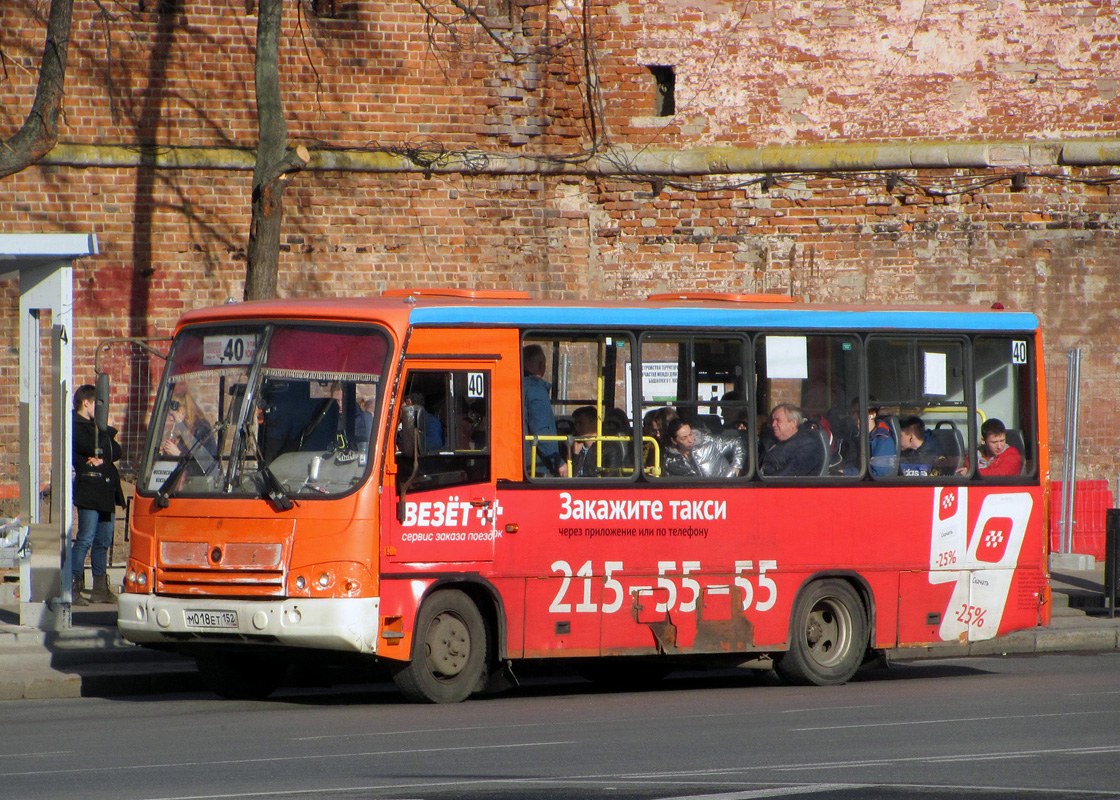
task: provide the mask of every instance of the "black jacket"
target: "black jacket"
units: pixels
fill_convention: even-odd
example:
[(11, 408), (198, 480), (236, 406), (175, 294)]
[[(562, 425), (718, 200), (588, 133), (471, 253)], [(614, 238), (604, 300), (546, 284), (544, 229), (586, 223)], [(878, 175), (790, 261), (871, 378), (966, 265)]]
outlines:
[(115, 439), (118, 430), (110, 426), (100, 434), (101, 456), (103, 463), (99, 466), (88, 465), (87, 459), (95, 455), (98, 438), (98, 434), (94, 421), (73, 413), (73, 458), (72, 463), (75, 473), (73, 502), (76, 507), (113, 513), (115, 506), (124, 506), (124, 497), (118, 472), (114, 464), (121, 457), (122, 449)]

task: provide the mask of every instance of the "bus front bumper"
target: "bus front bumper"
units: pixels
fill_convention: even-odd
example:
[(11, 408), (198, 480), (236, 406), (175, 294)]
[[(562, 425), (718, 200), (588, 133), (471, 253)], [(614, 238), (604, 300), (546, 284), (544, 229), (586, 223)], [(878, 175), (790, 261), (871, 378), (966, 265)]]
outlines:
[(259, 601), (212, 598), (175, 598), (144, 594), (120, 593), (118, 603), (118, 626), (124, 638), (138, 644), (240, 643), (249, 644), (265, 644), (375, 654), (377, 650), (379, 598), (343, 598), (264, 600)]

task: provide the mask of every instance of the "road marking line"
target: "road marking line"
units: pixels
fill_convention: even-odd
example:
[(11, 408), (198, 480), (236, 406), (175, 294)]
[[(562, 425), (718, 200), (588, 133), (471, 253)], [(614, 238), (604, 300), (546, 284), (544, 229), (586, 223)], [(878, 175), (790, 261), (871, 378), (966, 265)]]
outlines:
[(0, 772), (0, 778), (30, 776), (48, 774), (70, 774), (94, 772), (108, 772), (153, 769), (182, 768), (239, 764), (257, 764), (275, 762), (289, 762), (297, 760), (320, 760), (350, 758), (360, 758), (421, 753), (432, 753), (504, 749), (577, 744), (575, 741), (558, 741), (556, 742), (540, 742), (431, 748), (411, 748), (387, 751), (306, 755), (288, 755), (276, 757), (240, 759), (198, 762), (173, 762), (154, 764), (144, 764), (45, 770), (17, 772)]
[(754, 800), (764, 798), (772, 798), (831, 791), (841, 789), (858, 789), (869, 788), (864, 784), (823, 783), (798, 786), (788, 786), (757, 790), (714, 794), (676, 796), (660, 800)]
[(969, 761), (1007, 760), (1045, 755), (1070, 754), (1075, 755), (1094, 755), (1120, 752), (1120, 744), (1108, 746), (1038, 750), (1009, 751), (1001, 753), (946, 755), (940, 756), (922, 756), (876, 759), (857, 761), (820, 763), (811, 765), (801, 764), (793, 764), (769, 767), (778, 771), (788, 772), (821, 769), (852, 768), (891, 765), (905, 763), (959, 763)]
[(837, 730), (902, 726), (974, 722), (984, 722), (997, 720), (1046, 718), (1068, 716), (1082, 716), (1090, 714), (1118, 714), (1120, 710), (1102, 710), (1097, 711), (1061, 712), (1043, 714), (996, 716), (925, 720), (916, 720), (897, 722), (888, 722), (797, 728), (790, 729), (795, 732), (803, 732)]

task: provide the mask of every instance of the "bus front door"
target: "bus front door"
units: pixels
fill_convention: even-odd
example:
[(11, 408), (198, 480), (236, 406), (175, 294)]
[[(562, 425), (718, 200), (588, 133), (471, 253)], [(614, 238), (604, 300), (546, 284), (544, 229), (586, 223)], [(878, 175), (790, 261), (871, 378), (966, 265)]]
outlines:
[(391, 561), (399, 563), (446, 563), (465, 564), (493, 561), (495, 526), (495, 490), (492, 478), (489, 435), (491, 370), (488, 365), (457, 364), (452, 368), (411, 369), (405, 374), (398, 409), (394, 447), (395, 471), (395, 492), (386, 492), (388, 528), (388, 553)]

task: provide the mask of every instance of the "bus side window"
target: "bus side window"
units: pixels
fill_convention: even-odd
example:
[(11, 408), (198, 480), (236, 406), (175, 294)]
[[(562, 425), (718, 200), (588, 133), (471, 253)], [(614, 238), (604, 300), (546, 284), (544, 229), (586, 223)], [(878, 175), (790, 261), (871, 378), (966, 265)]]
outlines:
[[(850, 335), (801, 335), (790, 332), (758, 336), (756, 352), (760, 474), (764, 478), (817, 477), (859, 477), (863, 468), (862, 443), (867, 436), (853, 410), (859, 408), (861, 346), (858, 338)], [(801, 417), (797, 426), (787, 422)]]
[[(703, 336), (678, 333), (645, 334), (641, 340), (641, 386), (642, 466), (649, 477), (696, 478), (703, 479), (749, 476), (754, 463), (749, 424), (749, 394), (746, 364), (749, 352), (745, 338), (738, 335)], [(665, 428), (678, 416), (692, 430), (693, 450), (685, 459), (666, 439), (668, 432)]]
[[(1033, 475), (1037, 467), (1035, 424), (1033, 413), (1034, 376), (1031, 369), (1032, 343), (1027, 335), (1017, 336), (979, 336), (974, 340), (973, 355), (977, 411), (974, 421), (977, 450), (974, 456), (977, 472), (982, 478), (1011, 477)], [(982, 431), (996, 432), (1003, 427), (1003, 442), (1018, 452), (1018, 469), (1014, 470), (1014, 454), (999, 455), (987, 451)]]
[(970, 442), (976, 438), (971, 432), (973, 414), (965, 378), (967, 342), (960, 338), (888, 335), (872, 335), (867, 341), (868, 407), (879, 407), (880, 419), (888, 422), (897, 447), (898, 472), (871, 469), (873, 479), (951, 478), (966, 473), (969, 468)]
[(395, 439), (395, 451), (398, 468), (398, 481), (402, 483), (410, 478), (409, 491), (453, 485), (486, 482), (490, 480), (490, 374), (488, 370), (463, 370), (445, 371), (410, 371), (404, 382), (405, 389), (400, 402)]
[(526, 477), (531, 480), (563, 478), (603, 479), (610, 478), (633, 479), (636, 474), (630, 373), (633, 349), (632, 339), (625, 333), (606, 334), (578, 332), (544, 336), (527, 331), (523, 340), (522, 359), (523, 453)]

